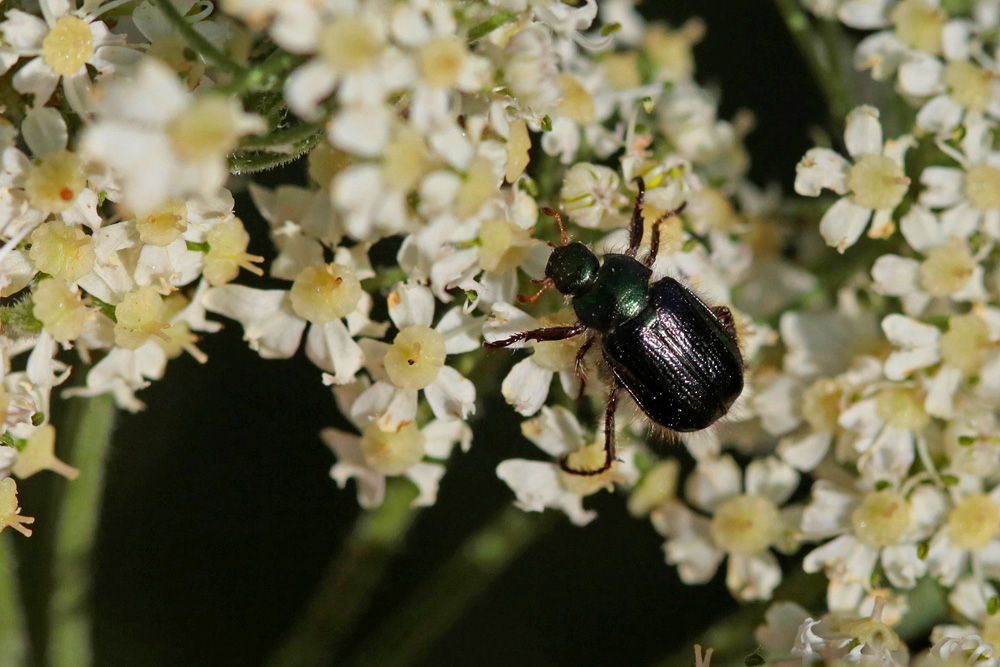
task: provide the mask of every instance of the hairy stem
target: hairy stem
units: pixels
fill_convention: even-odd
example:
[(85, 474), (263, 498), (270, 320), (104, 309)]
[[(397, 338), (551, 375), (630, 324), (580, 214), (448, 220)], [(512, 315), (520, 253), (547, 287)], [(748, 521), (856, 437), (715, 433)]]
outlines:
[(417, 664), (422, 656), (457, 622), (468, 607), (520, 555), (555, 523), (556, 514), (530, 515), (512, 507), (506, 507), (477, 532), (465, 540), (457, 552), (436, 572), (425, 578), (417, 588), (377, 629), (364, 639), (360, 647), (345, 664), (390, 667)]
[(63, 430), (59, 435), (72, 443), (67, 449), (80, 473), (80, 477), (68, 485), (62, 499), (56, 531), (52, 566), (53, 586), (50, 619), (50, 652), (52, 664), (57, 667), (86, 665), (92, 661), (90, 586), (92, 578), (91, 558), (100, 509), (105, 455), (110, 443), (116, 414), (113, 396), (104, 395), (86, 399), (77, 399), (68, 404), (70, 429)]
[(381, 580), (387, 566), (403, 544), (409, 528), (417, 513), (410, 505), (417, 492), (409, 482), (396, 480), (388, 485), (384, 502), (375, 510), (363, 511), (340, 553), (334, 558), (315, 589), (312, 599), (286, 639), (271, 656), (268, 664), (274, 667), (292, 667), (334, 663), (343, 643), (367, 608), (373, 592)]

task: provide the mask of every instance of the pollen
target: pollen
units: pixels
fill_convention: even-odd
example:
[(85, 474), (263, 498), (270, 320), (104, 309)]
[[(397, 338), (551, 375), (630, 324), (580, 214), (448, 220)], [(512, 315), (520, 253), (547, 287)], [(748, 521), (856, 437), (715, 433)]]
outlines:
[(55, 341), (62, 343), (70, 342), (80, 336), (90, 313), (79, 293), (62, 280), (57, 278), (42, 280), (33, 290), (33, 316), (42, 322), (44, 328)]
[(24, 190), (32, 207), (47, 213), (61, 213), (69, 207), (86, 185), (86, 176), (81, 158), (77, 154), (64, 150), (49, 152), (29, 169), (25, 181)]
[(881, 390), (876, 397), (876, 414), (890, 426), (898, 429), (915, 431), (924, 427), (929, 423), (930, 419), (924, 407), (924, 395), (911, 387), (893, 387)]
[(457, 84), (461, 76), (467, 54), (465, 44), (460, 40), (449, 37), (441, 37), (432, 40), (420, 47), (419, 60), (421, 76), (428, 85), (438, 88), (448, 88)]
[(830, 378), (820, 378), (807, 388), (802, 394), (802, 414), (809, 425), (816, 431), (831, 431), (836, 428), (840, 414), (843, 397), (843, 390), (839, 382)]
[(900, 165), (888, 157), (882, 155), (866, 154), (861, 157), (851, 170), (848, 186), (853, 191), (856, 203), (862, 207), (874, 210), (894, 209), (900, 202), (907, 191), (910, 181), (904, 174)]
[(965, 194), (972, 206), (981, 211), (1000, 209), (1000, 168), (984, 164), (971, 165), (967, 170), (966, 177)]
[(492, 219), (483, 222), (480, 229), (479, 261), (482, 268), (489, 272), (504, 272), (514, 270), (520, 265), (524, 258), (525, 251), (531, 240), (530, 232), (502, 219)]
[(974, 313), (949, 317), (949, 329), (939, 338), (939, 352), (942, 359), (946, 364), (960, 370), (967, 376), (978, 374), (991, 348), (988, 326), (984, 320)]
[(322, 324), (344, 317), (355, 310), (362, 296), (362, 288), (352, 269), (347, 266), (332, 263), (318, 266), (305, 267), (295, 279), (290, 292), (290, 298), (294, 312), (301, 317), (313, 323)]
[(319, 36), (319, 55), (324, 62), (338, 72), (355, 72), (370, 67), (375, 64), (384, 47), (382, 40), (363, 19), (355, 16), (343, 16), (322, 27)]
[(174, 150), (182, 159), (194, 161), (209, 158), (222, 157), (237, 146), (240, 134), (238, 130), (234, 109), (230, 101), (221, 96), (204, 96), (195, 99), (189, 107), (170, 120), (167, 126), (167, 132)]
[(895, 27), (896, 37), (905, 44), (915, 49), (934, 55), (940, 55), (942, 51), (942, 40), (943, 28), (948, 18), (946, 12), (924, 0), (904, 0), (891, 11), (890, 18)]
[(263, 261), (263, 257), (246, 253), (251, 238), (240, 220), (235, 217), (215, 225), (209, 232), (206, 239), (210, 247), (205, 256), (204, 276), (210, 285), (217, 286), (230, 282), (238, 275), (239, 269), (243, 268), (257, 275), (262, 275), (263, 271), (253, 263)]
[(42, 45), (42, 57), (45, 63), (61, 76), (70, 76), (81, 70), (94, 54), (94, 39), (88, 23), (80, 18), (72, 16), (63, 16), (55, 24), (44, 39)]
[(992, 498), (988, 494), (979, 493), (963, 498), (950, 513), (948, 521), (948, 529), (953, 542), (959, 548), (972, 551), (981, 549), (991, 543), (1000, 529), (1000, 509)]
[[(602, 490), (613, 490), (613, 483), (620, 478), (617, 474), (618, 462), (613, 462), (609, 469), (599, 474), (593, 475), (580, 475), (559, 469), (559, 479), (562, 486), (566, 491), (582, 496), (587, 496)], [(606, 463), (606, 455), (603, 442), (596, 442), (573, 451), (566, 457), (565, 464), (570, 468), (576, 470), (595, 470), (600, 468)]]
[(383, 431), (375, 422), (365, 429), (360, 442), (360, 448), (366, 464), (375, 471), (390, 476), (400, 475), (423, 459), (425, 452), (426, 437), (414, 423), (409, 423), (403, 426), (397, 431)]
[(952, 99), (965, 109), (975, 112), (983, 112), (987, 110), (991, 101), (993, 76), (990, 72), (968, 61), (953, 60), (946, 65), (944, 76), (944, 81), (950, 92)]
[(29, 238), (31, 245), (29, 256), (37, 270), (70, 283), (75, 282), (92, 271), (95, 260), (95, 254), (92, 237), (88, 235), (78, 227), (67, 225), (63, 221), (55, 220), (41, 225), (33, 231)]
[(27, 526), (35, 521), (34, 517), (25, 516), (21, 515), (21, 509), (18, 503), (16, 481), (12, 478), (8, 477), (0, 480), (0, 532), (7, 527), (12, 528), (27, 537), (32, 536), (32, 531)]
[(715, 512), (710, 525), (710, 532), (717, 547), (721, 550), (731, 554), (748, 555), (761, 552), (777, 542), (782, 532), (782, 525), (779, 511), (773, 501), (758, 495), (744, 494), (725, 501)]
[(177, 239), (187, 228), (188, 223), (186, 205), (181, 202), (171, 202), (136, 219), (136, 229), (142, 242), (148, 244), (161, 247), (168, 245)]
[(559, 110), (571, 120), (579, 125), (587, 125), (594, 121), (595, 114), (595, 108), (592, 96), (572, 75), (562, 74), (557, 78), (563, 90), (563, 98), (559, 105)]
[[(532, 341), (531, 344), (534, 349), (533, 361), (543, 369), (555, 372), (570, 371), (574, 369), (577, 354), (584, 341), (584, 336), (577, 336), (563, 340), (545, 341)], [(539, 326), (544, 327), (567, 325), (575, 321), (575, 316), (569, 311), (540, 318)]]
[(531, 139), (524, 120), (516, 120), (511, 123), (506, 148), (505, 180), (509, 183), (514, 183), (524, 171), (530, 160), (529, 153), (531, 146)]
[(967, 244), (958, 239), (951, 239), (946, 243), (928, 251), (926, 258), (920, 266), (921, 286), (934, 297), (948, 297), (966, 286), (974, 274), (977, 264)]
[(860, 541), (872, 547), (885, 547), (897, 544), (910, 525), (912, 517), (912, 508), (906, 499), (899, 493), (891, 489), (869, 492), (852, 514), (851, 519), (854, 533)]
[(385, 369), (390, 380), (396, 386), (404, 389), (417, 390), (430, 386), (437, 378), (440, 370), (443, 366), (447, 355), (444, 336), (430, 327), (423, 325), (411, 325), (401, 330), (386, 353), (384, 361)]
[(146, 343), (152, 336), (167, 338), (164, 332), (168, 327), (163, 299), (154, 289), (145, 286), (126, 295), (122, 301), (115, 308), (116, 323), (114, 327), (115, 343), (125, 349), (134, 350)]

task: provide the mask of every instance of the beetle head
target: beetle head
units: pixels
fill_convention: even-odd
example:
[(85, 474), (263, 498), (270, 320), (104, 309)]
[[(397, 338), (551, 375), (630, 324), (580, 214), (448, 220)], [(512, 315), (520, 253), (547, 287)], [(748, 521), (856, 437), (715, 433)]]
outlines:
[(583, 292), (595, 279), (600, 266), (600, 262), (594, 253), (585, 245), (579, 242), (574, 242), (554, 248), (547, 263), (545, 270), (546, 277), (552, 280), (556, 288), (560, 293), (572, 296)]

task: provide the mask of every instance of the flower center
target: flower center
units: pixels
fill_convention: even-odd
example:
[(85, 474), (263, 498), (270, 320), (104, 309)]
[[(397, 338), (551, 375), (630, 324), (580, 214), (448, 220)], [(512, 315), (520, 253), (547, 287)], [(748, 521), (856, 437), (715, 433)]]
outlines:
[(882, 155), (864, 154), (852, 168), (848, 185), (854, 193), (856, 203), (865, 208), (876, 210), (893, 209), (898, 205), (907, 191), (910, 179), (905, 176), (902, 169), (894, 160)]
[(944, 79), (953, 99), (966, 110), (977, 112), (983, 112), (988, 108), (992, 95), (992, 74), (968, 61), (951, 61), (945, 68)]
[(214, 286), (226, 284), (237, 277), (240, 267), (261, 276), (263, 271), (252, 263), (264, 261), (262, 257), (246, 253), (250, 238), (241, 221), (235, 217), (215, 225), (208, 233), (206, 239), (210, 248), (205, 254), (204, 260), (205, 264), (204, 275), (207, 281)]
[(434, 382), (445, 362), (446, 352), (444, 336), (430, 327), (422, 325), (411, 325), (401, 330), (385, 355), (384, 366), (391, 382), (398, 387), (413, 390), (423, 389)]
[(940, 55), (942, 51), (942, 30), (947, 20), (947, 15), (940, 9), (923, 0), (903, 0), (891, 13), (890, 18), (895, 25), (896, 35), (903, 43), (915, 49), (926, 52), (932, 55)]
[(69, 76), (79, 71), (94, 54), (94, 39), (87, 22), (77, 17), (69, 16), (62, 16), (44, 39), (42, 45), (42, 56), (45, 63), (61, 76)]
[(753, 554), (765, 550), (776, 542), (781, 535), (782, 529), (779, 510), (771, 500), (757, 495), (744, 494), (725, 501), (715, 512), (710, 525), (710, 532), (717, 547), (730, 554)]
[(142, 242), (161, 247), (168, 245), (178, 238), (187, 229), (186, 206), (183, 202), (173, 202), (162, 206), (158, 209), (136, 220), (136, 229)]
[(28, 255), (38, 270), (72, 284), (89, 273), (93, 268), (95, 257), (93, 239), (77, 227), (67, 225), (58, 219), (38, 226), (30, 236), (31, 247)]
[(955, 316), (949, 318), (949, 330), (939, 338), (939, 352), (942, 359), (947, 365), (960, 369), (966, 376), (975, 375), (984, 363), (990, 347), (989, 332), (988, 326), (983, 319), (973, 313)]
[(966, 286), (973, 275), (977, 264), (967, 245), (958, 239), (952, 239), (947, 243), (929, 250), (926, 258), (920, 266), (921, 285), (930, 294), (935, 297), (946, 297), (953, 294)]
[[(597, 475), (582, 475), (571, 473), (559, 468), (559, 480), (565, 490), (576, 495), (587, 496), (603, 489), (612, 489), (618, 463), (614, 461), (609, 469)], [(598, 442), (580, 448), (570, 453), (566, 459), (566, 463), (570, 468), (580, 470), (596, 470), (602, 467), (606, 460), (606, 456), (603, 443)]]
[(902, 495), (892, 489), (886, 489), (867, 494), (860, 505), (853, 512), (851, 518), (854, 534), (864, 543), (875, 548), (896, 545), (910, 525), (912, 514), (911, 506)]
[(194, 99), (189, 107), (170, 120), (166, 127), (174, 151), (184, 160), (197, 160), (214, 157), (220, 158), (235, 148), (238, 143), (239, 135), (232, 107), (226, 99), (220, 96), (207, 96)]
[(115, 308), (116, 323), (114, 327), (115, 343), (125, 349), (134, 350), (141, 346), (153, 335), (162, 335), (168, 324), (165, 320), (165, 309), (162, 297), (152, 288), (144, 286), (126, 295), (122, 301)]
[(417, 131), (407, 128), (400, 131), (387, 147), (382, 165), (382, 176), (386, 183), (395, 190), (405, 192), (416, 186), (428, 168), (428, 157), (423, 137)]
[(78, 293), (62, 280), (55, 278), (42, 280), (36, 287), (33, 293), (33, 316), (42, 322), (44, 328), (56, 341), (64, 343), (74, 340), (81, 334), (89, 312)]
[[(530, 342), (534, 350), (533, 360), (541, 368), (554, 372), (570, 371), (574, 369), (576, 356), (584, 340), (584, 336), (576, 336), (565, 340), (545, 341), (536, 341)], [(572, 323), (576, 319), (571, 313), (557, 313), (539, 319), (540, 327), (563, 326)]]
[(480, 239), (479, 254), (480, 266), (486, 271), (495, 271), (504, 272), (512, 270), (519, 266), (523, 258), (525, 249), (530, 241), (530, 232), (502, 219), (492, 219), (483, 222), (480, 229)]
[(414, 423), (409, 423), (403, 426), (397, 431), (383, 431), (374, 422), (365, 429), (360, 442), (360, 448), (366, 464), (372, 469), (385, 475), (400, 475), (424, 458), (426, 437)]
[(319, 266), (305, 267), (296, 278), (290, 291), (290, 297), (293, 309), (296, 314), (310, 322), (322, 324), (344, 317), (355, 310), (362, 296), (362, 288), (352, 269), (347, 266), (332, 263)]
[(952, 540), (959, 548), (969, 550), (978, 550), (990, 544), (1000, 529), (1000, 509), (989, 495), (981, 493), (963, 498), (950, 513), (948, 521), (948, 527)]
[(968, 168), (966, 175), (966, 195), (972, 205), (977, 209), (982, 211), (1000, 209), (1000, 169), (986, 164), (977, 164)]
[(919, 430), (928, 424), (930, 419), (924, 408), (924, 398), (922, 394), (911, 388), (905, 387), (894, 387), (882, 390), (876, 397), (876, 415), (892, 427), (903, 430)]
[(838, 381), (828, 378), (820, 378), (804, 391), (803, 395), (802, 414), (809, 425), (816, 431), (831, 431), (836, 428), (841, 409), (843, 390)]
[(442, 37), (433, 40), (421, 47), (419, 60), (422, 79), (431, 87), (444, 88), (454, 86), (460, 78), (465, 61), (466, 51), (464, 43), (454, 38)]
[(61, 213), (69, 207), (86, 184), (86, 179), (81, 158), (71, 151), (62, 150), (48, 153), (31, 167), (25, 181), (24, 190), (32, 207), (47, 213)]
[(321, 29), (319, 37), (319, 54), (323, 61), (332, 68), (341, 72), (353, 72), (367, 68), (374, 64), (383, 49), (383, 43), (363, 19), (355, 16), (342, 16)]
[(595, 108), (592, 96), (572, 75), (562, 74), (557, 78), (563, 90), (563, 98), (559, 105), (559, 110), (574, 122), (581, 125), (592, 123), (595, 115)]

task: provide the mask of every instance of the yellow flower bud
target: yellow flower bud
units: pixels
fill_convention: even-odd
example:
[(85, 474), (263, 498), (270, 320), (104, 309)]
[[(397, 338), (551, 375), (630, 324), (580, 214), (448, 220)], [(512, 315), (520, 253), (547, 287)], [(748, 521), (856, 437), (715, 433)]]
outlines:
[(96, 256), (92, 238), (77, 227), (68, 225), (61, 221), (55, 220), (41, 225), (33, 231), (29, 238), (31, 245), (29, 256), (38, 270), (72, 284), (92, 271)]
[(134, 350), (141, 346), (152, 336), (166, 337), (163, 332), (168, 326), (162, 297), (150, 287), (141, 287), (136, 291), (128, 294), (115, 308), (116, 322), (114, 327), (115, 343), (125, 349)]
[(64, 343), (74, 340), (81, 334), (90, 312), (84, 303), (79, 292), (59, 278), (42, 280), (33, 290), (33, 316), (42, 322), (44, 328), (54, 340)]

